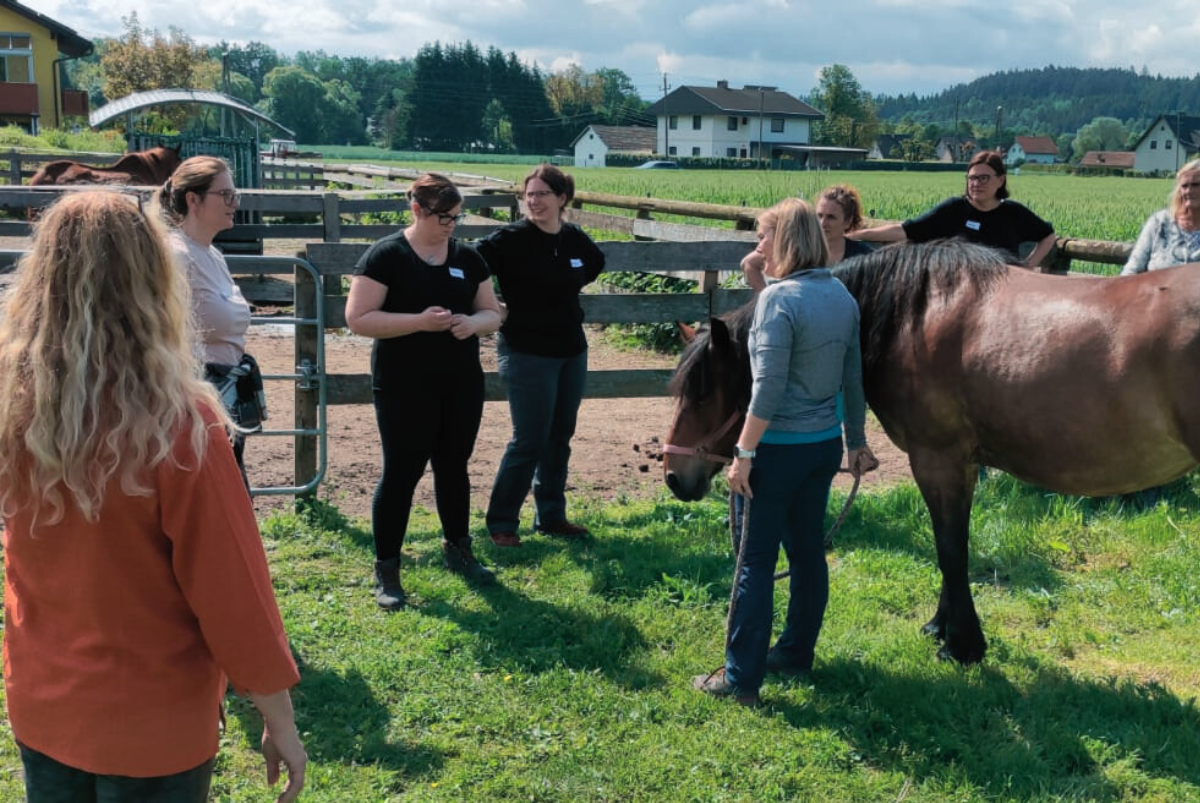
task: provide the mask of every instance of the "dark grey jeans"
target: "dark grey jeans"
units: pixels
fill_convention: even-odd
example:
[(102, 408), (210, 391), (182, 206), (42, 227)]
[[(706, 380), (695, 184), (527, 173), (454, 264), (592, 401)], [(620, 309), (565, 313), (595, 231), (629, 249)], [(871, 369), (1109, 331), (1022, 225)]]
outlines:
[(18, 743), (24, 768), (27, 803), (206, 803), (216, 757), (193, 769), (170, 775), (147, 778), (138, 778), (90, 773), (67, 766), (44, 754)]
[(502, 337), (498, 341), (498, 372), (505, 386), (513, 425), (513, 434), (507, 446), (493, 484), (486, 519), (489, 532), (516, 532), (519, 526), (520, 510), (532, 484), (535, 503), (534, 527), (559, 524), (566, 520), (565, 491), (571, 440), (575, 431), (578, 411), (586, 383), (587, 351), (567, 358), (547, 357), (509, 350)]

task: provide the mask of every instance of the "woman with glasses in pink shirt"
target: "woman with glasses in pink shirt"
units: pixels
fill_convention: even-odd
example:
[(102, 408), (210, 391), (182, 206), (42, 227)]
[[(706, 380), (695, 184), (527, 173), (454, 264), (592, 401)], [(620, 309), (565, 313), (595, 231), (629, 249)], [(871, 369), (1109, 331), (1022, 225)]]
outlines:
[[(181, 163), (157, 194), (157, 200), (168, 220), (174, 224), (170, 234), (170, 244), (177, 261), (185, 269), (202, 346), (207, 378), (221, 390), (231, 370), (241, 366), (246, 358), (245, 337), (251, 318), (250, 306), (231, 275), (224, 257), (214, 244), (217, 233), (232, 227), (240, 202), (229, 165), (222, 159), (210, 156), (194, 156)], [(255, 430), (260, 424), (262, 410), (252, 411), (243, 406), (226, 404), (234, 423), (243, 428)], [(231, 437), (236, 461), (248, 490), (249, 484), (244, 465), (245, 434), (235, 431)], [(258, 370), (251, 357), (247, 370)]]
[[(1056, 242), (1053, 226), (1022, 205), (1009, 199), (1006, 167), (1000, 153), (995, 151), (980, 151), (969, 161), (964, 195), (945, 200), (923, 215), (905, 221), (847, 233), (847, 239), (881, 243), (909, 241), (920, 242), (959, 237), (966, 241), (1001, 249), (1011, 263), (1030, 268), (1037, 268)], [(1021, 244), (1034, 243), (1032, 251), (1024, 258), (1020, 257)]]

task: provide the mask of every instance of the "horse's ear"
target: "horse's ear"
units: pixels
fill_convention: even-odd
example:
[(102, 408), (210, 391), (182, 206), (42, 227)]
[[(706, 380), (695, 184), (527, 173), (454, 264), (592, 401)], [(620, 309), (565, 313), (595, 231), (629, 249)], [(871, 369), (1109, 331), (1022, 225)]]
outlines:
[(709, 328), (710, 337), (709, 346), (710, 350), (730, 348), (731, 342), (731, 337), (726, 323), (718, 317), (710, 317)]
[(680, 334), (681, 339), (685, 344), (689, 344), (694, 340), (697, 331), (695, 326), (692, 326), (679, 321), (675, 321), (676, 326)]

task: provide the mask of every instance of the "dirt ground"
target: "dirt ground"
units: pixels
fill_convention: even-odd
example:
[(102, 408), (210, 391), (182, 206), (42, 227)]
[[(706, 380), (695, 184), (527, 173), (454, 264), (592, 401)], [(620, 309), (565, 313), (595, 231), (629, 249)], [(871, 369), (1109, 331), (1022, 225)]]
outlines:
[[(662, 489), (661, 443), (672, 416), (673, 400), (666, 398), (583, 401), (580, 412), (569, 474), (569, 492), (606, 498), (656, 496)], [(328, 467), (318, 495), (349, 516), (369, 518), (371, 498), (380, 468), (380, 449), (371, 405), (343, 405), (328, 407)], [(473, 508), (485, 509), (490, 486), (512, 429), (506, 402), (487, 402), (470, 470)], [(293, 452), (291, 437), (253, 437), (247, 445), (246, 461), (252, 485), (291, 485)], [(290, 327), (271, 326), (253, 328), (246, 348), (258, 358), (265, 374), (290, 372), (293, 361)], [(325, 343), (327, 373), (368, 373), (370, 340), (352, 335), (329, 333)], [(590, 334), (589, 366), (593, 369), (674, 367), (675, 357), (619, 350), (605, 344), (595, 332)], [(867, 436), (882, 466), (863, 481), (864, 489), (911, 478), (906, 456), (892, 445), (872, 421)], [(268, 399), (271, 410), (270, 428), (290, 429), (292, 412), (290, 384), (279, 381), (268, 383)], [(415, 503), (433, 509), (432, 479), (428, 471), (418, 488)], [(488, 338), (482, 349), (485, 370), (495, 370), (495, 348)], [(263, 512), (285, 504), (282, 498), (259, 497), (255, 506)], [(835, 484), (849, 486), (849, 476), (840, 474)]]

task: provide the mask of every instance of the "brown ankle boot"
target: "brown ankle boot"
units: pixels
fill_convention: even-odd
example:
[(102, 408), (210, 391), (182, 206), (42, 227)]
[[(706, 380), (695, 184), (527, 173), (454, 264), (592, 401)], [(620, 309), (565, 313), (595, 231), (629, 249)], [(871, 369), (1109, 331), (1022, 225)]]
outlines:
[(442, 546), (446, 568), (474, 584), (485, 584), (493, 582), (495, 578), (495, 573), (483, 566), (474, 556), (471, 545), (471, 538), (468, 537), (454, 543), (443, 539)]

